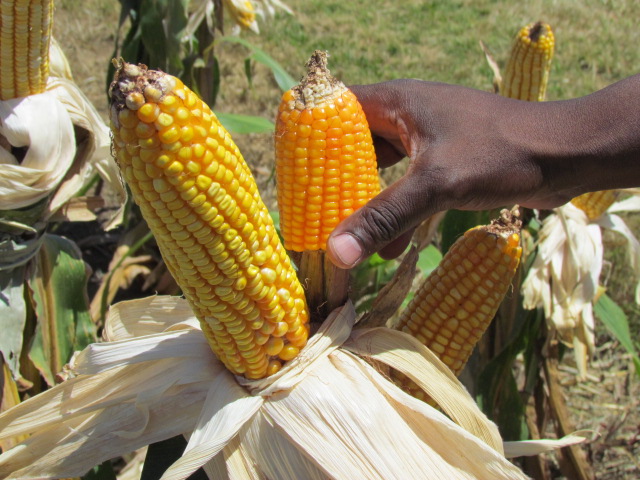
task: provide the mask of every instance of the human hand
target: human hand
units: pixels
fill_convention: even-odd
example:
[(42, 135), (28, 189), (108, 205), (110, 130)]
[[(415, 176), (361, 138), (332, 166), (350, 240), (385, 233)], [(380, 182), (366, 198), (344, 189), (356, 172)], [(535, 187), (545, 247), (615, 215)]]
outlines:
[[(328, 241), (327, 252), (332, 261), (341, 268), (351, 268), (375, 251), (385, 258), (394, 258), (405, 249), (416, 226), (434, 213), (450, 209), (480, 210), (518, 204), (538, 208), (551, 208), (562, 204), (572, 198), (572, 192), (554, 189), (546, 179), (543, 166), (530, 151), (529, 146), (537, 141), (544, 141), (544, 133), (531, 132), (531, 118), (536, 116), (535, 104), (509, 99), (490, 93), (452, 85), (414, 80), (395, 80), (379, 84), (350, 87), (361, 102), (373, 134), (379, 167), (386, 168), (409, 156), (409, 162), (405, 175), (337, 226)], [(523, 136), (532, 140), (527, 142), (519, 142)]]

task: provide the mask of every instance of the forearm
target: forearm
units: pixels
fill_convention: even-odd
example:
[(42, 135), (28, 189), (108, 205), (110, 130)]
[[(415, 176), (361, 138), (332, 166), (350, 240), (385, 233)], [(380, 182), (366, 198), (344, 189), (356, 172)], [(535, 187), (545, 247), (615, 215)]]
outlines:
[[(572, 195), (590, 191), (640, 186), (640, 75), (635, 75), (590, 95), (573, 100), (525, 104), (522, 119), (511, 118), (512, 127), (523, 147), (529, 149), (535, 157), (544, 179), (545, 187), (552, 191), (564, 191)], [(518, 131), (527, 129), (527, 125), (534, 125), (528, 132)]]

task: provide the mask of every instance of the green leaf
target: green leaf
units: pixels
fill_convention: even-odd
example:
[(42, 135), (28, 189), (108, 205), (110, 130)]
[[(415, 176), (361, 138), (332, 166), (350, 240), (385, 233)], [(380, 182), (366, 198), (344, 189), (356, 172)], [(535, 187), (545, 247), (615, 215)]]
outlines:
[(19, 361), (23, 340), (23, 333), (26, 320), (27, 308), (24, 298), (24, 284), (25, 266), (23, 265), (12, 269), (0, 270), (0, 333), (0, 351), (14, 378), (19, 378)]
[(89, 315), (89, 304), (86, 292), (87, 276), (87, 268), (76, 245), (68, 239), (46, 233), (41, 250), (36, 258), (35, 272), (29, 282), (33, 297), (37, 323), (34, 339), (28, 355), (50, 386), (55, 383), (55, 374), (61, 371), (75, 350), (81, 350), (96, 339), (95, 327)]
[(252, 52), (250, 57), (268, 67), (272, 72), (276, 82), (282, 91), (288, 90), (298, 83), (292, 76), (288, 74), (284, 68), (275, 60), (264, 51), (242, 38), (238, 37), (223, 37), (221, 41), (241, 44)]
[(116, 474), (113, 468), (111, 461), (106, 461), (101, 464), (94, 467), (81, 478), (84, 480), (116, 480), (117, 478)]
[(479, 225), (487, 224), (489, 221), (489, 215), (488, 211), (472, 211), (448, 210), (442, 222), (442, 252), (447, 252), (454, 242), (469, 229)]
[(222, 113), (216, 112), (216, 115), (224, 127), (233, 134), (262, 133), (273, 133), (275, 126), (271, 121), (259, 116), (254, 116), (235, 114)]
[(441, 252), (434, 245), (430, 245), (424, 249), (420, 252), (417, 264), (418, 268), (426, 278), (431, 272), (437, 268), (443, 256)]
[(149, 67), (155, 69), (160, 69), (168, 71), (168, 67), (169, 63), (167, 57), (168, 43), (163, 24), (163, 9), (161, 4), (165, 2), (150, 0), (142, 0), (139, 11), (140, 17), (140, 29), (141, 39), (149, 58)]
[(602, 294), (597, 302), (594, 306), (594, 311), (597, 316), (603, 323), (610, 332), (620, 343), (632, 357), (636, 370), (637, 375), (640, 376), (640, 359), (635, 345), (632, 339), (629, 327), (627, 316), (619, 305), (606, 294)]
[[(523, 320), (509, 342), (500, 353), (491, 359), (484, 367), (475, 380), (476, 398), (484, 413), (490, 418), (497, 423), (500, 431), (505, 440), (523, 440), (528, 438), (529, 432), (525, 420), (525, 402), (513, 375), (513, 365), (516, 358), (522, 351), (527, 359), (532, 360), (533, 351), (543, 318), (537, 310), (522, 312)], [(527, 362), (532, 368), (534, 372), (539, 372), (538, 361)]]

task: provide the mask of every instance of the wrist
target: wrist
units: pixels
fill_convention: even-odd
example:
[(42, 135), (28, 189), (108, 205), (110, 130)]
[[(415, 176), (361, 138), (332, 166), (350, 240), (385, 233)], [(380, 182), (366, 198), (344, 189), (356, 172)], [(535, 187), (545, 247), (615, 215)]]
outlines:
[(640, 76), (636, 76), (588, 96), (570, 100), (547, 102), (514, 102), (507, 120), (508, 130), (520, 150), (537, 169), (541, 177), (541, 189), (548, 195), (562, 195), (568, 198), (590, 191), (632, 187), (640, 185), (640, 84)]

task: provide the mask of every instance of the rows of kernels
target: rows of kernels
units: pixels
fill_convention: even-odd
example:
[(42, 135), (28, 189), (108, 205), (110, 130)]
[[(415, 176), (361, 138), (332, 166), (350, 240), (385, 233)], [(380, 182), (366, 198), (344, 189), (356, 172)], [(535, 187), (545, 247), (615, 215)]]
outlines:
[(588, 192), (572, 199), (571, 203), (578, 208), (584, 211), (590, 220), (594, 220), (600, 217), (617, 199), (619, 195), (619, 192), (615, 190), (603, 190), (605, 191)]
[(166, 263), (193, 307), (214, 352), (233, 372), (251, 378), (259, 378), (278, 370), (283, 362), (294, 357), (305, 344), (308, 336), (307, 314), (303, 291), (266, 208), (258, 196), (256, 184), (238, 149), (209, 108), (178, 80), (174, 78), (175, 86), (171, 93), (163, 94), (154, 86), (148, 86), (142, 93), (135, 91), (126, 96), (125, 104), (130, 107), (119, 111), (112, 110), (112, 127), (118, 162), (137, 203), (155, 236)]
[(520, 259), (519, 235), (514, 233), (505, 237), (488, 232), (485, 227), (478, 227), (470, 230), (451, 247), (438, 267), (420, 287), (399, 321), (398, 328), (412, 335), (432, 350), (456, 375), (462, 370), (473, 349), (488, 326), (507, 291)]
[(529, 101), (543, 101), (545, 97), (550, 66), (554, 50), (554, 36), (549, 24), (537, 23), (523, 27), (519, 32), (513, 44), (511, 53), (506, 68), (500, 93), (506, 97)]
[(355, 96), (350, 90), (340, 89), (331, 101), (308, 108), (296, 107), (293, 91), (284, 93), (278, 113), (276, 129), (276, 166), (281, 228), (286, 248), (295, 251), (324, 249), (329, 235), (338, 223), (363, 205), (380, 191), (376, 159), (368, 124), (361, 107)]
[(0, 63), (2, 67), (0, 78), (0, 100), (22, 97), (43, 92), (46, 86), (49, 64), (49, 49), (52, 20), (53, 0), (0, 0)]

